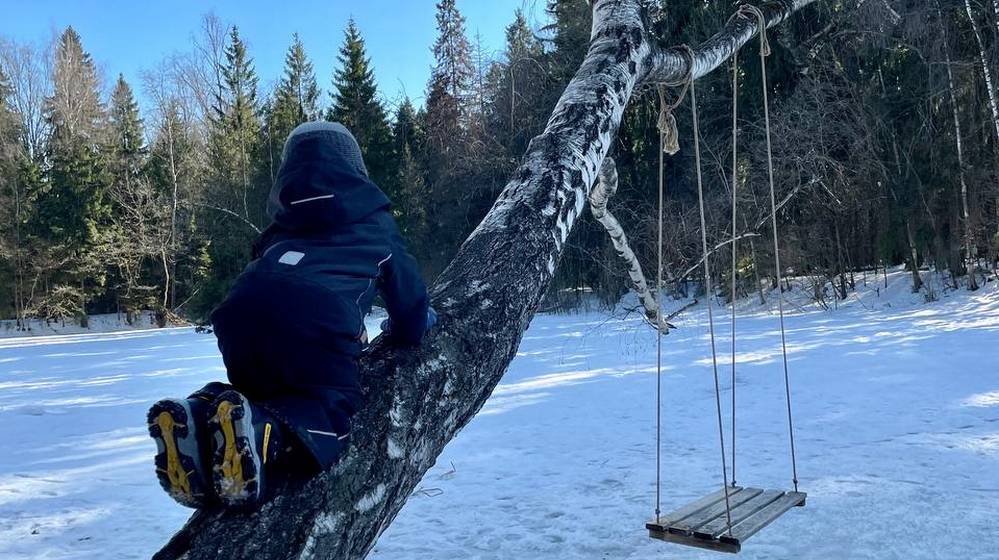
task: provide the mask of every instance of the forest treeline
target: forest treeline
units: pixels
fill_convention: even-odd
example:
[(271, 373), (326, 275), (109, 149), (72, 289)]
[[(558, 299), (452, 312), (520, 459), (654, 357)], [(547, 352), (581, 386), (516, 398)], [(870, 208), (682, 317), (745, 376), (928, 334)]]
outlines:
[[(428, 281), (439, 272), (492, 204), (583, 58), (589, 39), (590, 7), (584, 0), (548, 0), (546, 23), (533, 27), (521, 11), (511, 14), (502, 53), (489, 53), (468, 33), (454, 0), (436, 3), (438, 36), (432, 48), (435, 61), (422, 107), (407, 99), (388, 100), (377, 88), (361, 29), (348, 22), (333, 77), (317, 77), (298, 35), (291, 35), (283, 74), (273, 88), (263, 88), (241, 31), (210, 14), (204, 17), (189, 52), (170, 55), (144, 73), (139, 84), (103, 77), (80, 35), (71, 26), (46, 45), (0, 40), (0, 317), (66, 319), (96, 313), (156, 310), (164, 323), (174, 317), (204, 319), (245, 265), (253, 239), (267, 224), (265, 204), (287, 134), (300, 122), (323, 118), (343, 122), (360, 141), (371, 176), (394, 201), (394, 213)], [(923, 290), (919, 270), (941, 270), (953, 287), (976, 288), (995, 273), (999, 244), (999, 124), (995, 76), (999, 59), (999, 0), (822, 0), (772, 32), (768, 72), (782, 256), (787, 271), (814, 277), (816, 298), (848, 298), (856, 272), (905, 263), (913, 273), (913, 290)], [(769, 204), (760, 66), (756, 41), (744, 48), (738, 63), (739, 144), (736, 234), (740, 234), (737, 287), (748, 294), (773, 281), (772, 249), (766, 236)], [(611, 152), (617, 163), (621, 185), (611, 204), (647, 270), (655, 263), (659, 96), (650, 86), (628, 110)], [(697, 81), (711, 246), (731, 236), (732, 65)], [(666, 160), (665, 275), (675, 292), (686, 288), (683, 275), (701, 257), (689, 101), (677, 108), (682, 150)], [(585, 292), (614, 303), (628, 287), (628, 279), (599, 223), (586, 219), (572, 233), (548, 300), (551, 305), (570, 306)], [(699, 43), (721, 27), (734, 11), (727, 1), (664, 0), (652, 24), (667, 45)], [(721, 294), (732, 281), (727, 249), (714, 254)]]

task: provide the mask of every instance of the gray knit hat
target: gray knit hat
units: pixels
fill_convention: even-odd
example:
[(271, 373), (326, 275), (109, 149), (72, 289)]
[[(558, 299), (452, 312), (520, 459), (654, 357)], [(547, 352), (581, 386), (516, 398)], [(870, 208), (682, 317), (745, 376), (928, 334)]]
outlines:
[(342, 123), (323, 121), (313, 121), (298, 125), (290, 134), (285, 143), (282, 155), (282, 161), (286, 160), (289, 155), (301, 141), (311, 138), (324, 137), (331, 148), (347, 162), (355, 166), (357, 171), (367, 177), (367, 172), (358, 143), (349, 130)]

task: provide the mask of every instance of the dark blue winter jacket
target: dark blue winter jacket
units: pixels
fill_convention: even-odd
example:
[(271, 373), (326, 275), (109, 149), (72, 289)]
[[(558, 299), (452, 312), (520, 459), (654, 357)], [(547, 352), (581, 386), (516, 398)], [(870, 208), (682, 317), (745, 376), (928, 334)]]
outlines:
[(344, 435), (345, 421), (363, 404), (356, 360), (367, 343), (364, 320), (377, 293), (381, 294), (392, 322), (392, 339), (403, 344), (418, 344), (427, 328), (428, 292), (390, 214), (388, 197), (357, 166), (344, 159), (323, 134), (313, 134), (299, 140), (285, 156), (267, 206), (273, 222), (254, 244), (253, 259), (238, 279), (226, 299), (211, 316), (232, 384), (261, 401), (293, 428), (324, 467), (336, 456), (323, 434)]

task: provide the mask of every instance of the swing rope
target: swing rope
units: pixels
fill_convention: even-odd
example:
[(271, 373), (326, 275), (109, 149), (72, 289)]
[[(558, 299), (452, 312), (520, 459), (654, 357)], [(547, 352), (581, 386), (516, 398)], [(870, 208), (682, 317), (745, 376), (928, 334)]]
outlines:
[[(691, 99), (693, 127), (703, 254), (708, 255), (699, 138), (699, 123), (693, 74), (695, 55), (690, 46), (682, 45), (689, 59), (688, 70), (676, 101), (672, 103), (667, 102), (666, 86), (680, 84), (659, 84), (660, 112), (658, 124), (660, 135), (659, 167), (658, 264), (658, 286), (661, 290), (663, 266), (664, 163), (664, 153), (672, 155), (679, 151), (679, 137), (675, 118), (672, 112), (683, 100), (689, 90)], [(706, 287), (716, 406), (724, 491), (727, 531), (732, 534), (731, 509), (723, 427), (720, 390), (715, 342), (713, 314), (710, 296), (712, 292), (709, 262), (706, 257), (703, 261)], [(661, 511), (661, 353), (662, 335), (660, 322), (660, 331), (657, 340), (657, 371), (656, 472), (656, 519), (660, 519)], [(660, 302), (658, 309), (661, 317), (662, 307)]]
[(728, 477), (721, 406), (721, 397), (715, 338), (712, 298), (713, 293), (707, 243), (701, 162), (699, 123), (695, 86), (692, 81), (689, 87), (690, 91), (698, 198), (702, 248), (705, 257), (703, 264), (706, 306), (708, 318), (716, 408), (725, 500), (727, 530), (730, 536), (732, 531), (731, 512)]
[(732, 54), (733, 79), (732, 84), (733, 91), (732, 140), (732, 175), (731, 184), (732, 196), (731, 247), (732, 251), (731, 266), (731, 399), (732, 414), (731, 423), (732, 487), (737, 487), (736, 476), (736, 372), (737, 367), (736, 324), (737, 268), (737, 243), (738, 239), (736, 230), (737, 216), (738, 161), (737, 157), (738, 137), (738, 50)]
[(665, 108), (663, 88), (660, 86), (660, 97), (661, 107), (660, 118), (658, 186), (658, 252), (656, 294), (657, 318), (657, 351), (656, 423), (656, 497), (655, 512), (657, 521), (661, 514), (661, 444), (662, 358), (662, 345), (663, 309), (661, 299), (661, 295), (663, 276), (663, 242), (664, 188), (664, 161), (665, 139), (666, 134), (662, 126)]
[[(664, 154), (673, 155), (679, 151), (679, 134), (673, 111), (685, 98), (688, 87), (692, 82), (693, 63), (681, 83), (662, 83), (657, 86), (660, 108), (657, 124), (659, 135), (658, 200), (658, 249), (656, 294), (657, 312), (657, 366), (656, 375), (657, 379), (656, 396), (656, 494), (655, 513), (657, 521), (661, 514), (661, 473), (662, 359), (662, 337), (665, 324), (661, 299), (664, 272), (663, 257), (663, 241), (664, 207), (665, 203)], [(674, 102), (668, 102), (667, 87), (682, 85), (682, 89)]]
[(767, 36), (765, 16), (758, 7), (750, 5), (740, 6), (739, 12), (756, 18), (759, 26), (760, 43), (761, 79), (762, 83), (766, 138), (768, 174), (771, 208), (771, 225), (775, 264), (775, 275), (778, 286), (778, 311), (780, 330), (787, 416), (792, 472), (792, 482), (797, 493), (799, 483), (797, 474), (795, 445), (786, 339), (782, 289), (782, 273), (778, 243), (777, 213), (769, 107), (769, 96), (766, 58), (772, 53)]

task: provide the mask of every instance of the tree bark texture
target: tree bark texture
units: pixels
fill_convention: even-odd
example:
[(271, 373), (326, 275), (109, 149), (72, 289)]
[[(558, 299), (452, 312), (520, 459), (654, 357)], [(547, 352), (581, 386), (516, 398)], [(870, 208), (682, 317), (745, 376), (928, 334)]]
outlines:
[(995, 140), (999, 144), (999, 103), (996, 98), (997, 94), (993, 85), (992, 73), (988, 61), (988, 56), (977, 21), (976, 21), (970, 0), (965, 0), (965, 4), (966, 12), (974, 34), (978, 48), (979, 54), (979, 60), (981, 64), (991, 113), (993, 126), (996, 136)]
[(618, 176), (614, 159), (608, 156), (604, 159), (597, 182), (589, 194), (590, 209), (595, 219), (605, 228), (618, 255), (627, 267), (632, 287), (643, 307), (645, 316), (652, 326), (661, 329), (664, 334), (669, 328), (664, 324), (660, 324), (660, 307), (658, 302), (661, 285), (654, 290), (650, 289), (642, 267), (636, 255), (630, 246), (626, 233), (616, 218), (607, 208), (610, 198), (616, 193), (618, 185)]
[[(972, 248), (972, 231), (968, 203), (968, 189), (964, 163), (962, 137), (962, 133), (950, 52), (950, 48), (945, 39), (944, 50), (948, 82), (948, 88), (953, 117), (953, 123), (955, 131), (955, 142), (958, 161), (960, 185), (961, 214), (964, 232), (963, 236), (965, 251), (965, 259), (968, 277), (968, 289), (972, 291), (977, 290), (977, 281), (975, 275), (975, 258)], [(940, 24), (946, 39), (946, 22), (943, 17), (938, 0), (937, 7)]]

